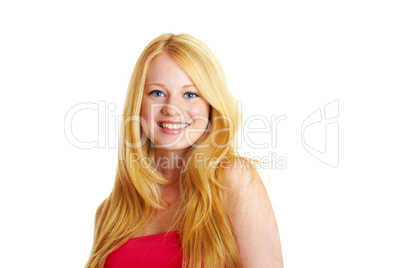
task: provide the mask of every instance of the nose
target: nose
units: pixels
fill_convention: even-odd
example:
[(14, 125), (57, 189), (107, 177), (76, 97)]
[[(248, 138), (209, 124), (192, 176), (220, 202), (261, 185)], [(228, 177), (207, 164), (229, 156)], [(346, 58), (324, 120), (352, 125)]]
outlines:
[(165, 115), (170, 116), (179, 114), (179, 113), (176, 106), (169, 104), (165, 104), (162, 108), (162, 113)]
[(170, 97), (164, 104), (162, 108), (162, 113), (167, 116), (171, 116), (180, 115), (181, 113), (181, 111), (178, 105), (177, 106), (177, 101), (173, 100), (174, 99)]

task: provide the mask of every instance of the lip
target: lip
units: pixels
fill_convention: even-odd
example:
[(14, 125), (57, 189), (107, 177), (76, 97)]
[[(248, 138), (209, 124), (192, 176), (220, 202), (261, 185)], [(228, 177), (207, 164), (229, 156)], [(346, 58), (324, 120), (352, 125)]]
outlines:
[[(181, 133), (185, 131), (191, 124), (174, 121), (164, 120), (165, 121), (160, 121), (156, 123), (156, 124), (163, 133), (171, 135), (176, 135)], [(163, 128), (159, 125), (162, 123), (179, 124), (188, 124), (185, 128), (181, 129), (169, 129)]]
[(163, 123), (178, 124), (189, 124), (185, 122), (176, 121), (166, 120), (162, 120), (164, 121), (160, 121), (156, 123)]

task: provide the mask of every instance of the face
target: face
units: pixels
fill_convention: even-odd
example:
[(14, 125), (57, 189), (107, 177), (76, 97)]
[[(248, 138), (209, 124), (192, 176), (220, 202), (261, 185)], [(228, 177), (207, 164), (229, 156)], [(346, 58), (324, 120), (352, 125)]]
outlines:
[(155, 149), (180, 150), (188, 150), (190, 146), (197, 142), (207, 130), (210, 105), (203, 99), (192, 81), (181, 67), (176, 63), (172, 57), (166, 54), (163, 54), (153, 59), (150, 65), (147, 76), (142, 103), (141, 112), (141, 125), (144, 132), (147, 136), (155, 145)]

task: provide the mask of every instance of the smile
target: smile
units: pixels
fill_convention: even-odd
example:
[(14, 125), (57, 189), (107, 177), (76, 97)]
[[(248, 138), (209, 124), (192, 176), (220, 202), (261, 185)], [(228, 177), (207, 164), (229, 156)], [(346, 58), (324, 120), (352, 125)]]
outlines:
[(179, 124), (163, 123), (158, 123), (159, 126), (164, 129), (183, 129), (185, 128), (190, 125), (188, 124)]

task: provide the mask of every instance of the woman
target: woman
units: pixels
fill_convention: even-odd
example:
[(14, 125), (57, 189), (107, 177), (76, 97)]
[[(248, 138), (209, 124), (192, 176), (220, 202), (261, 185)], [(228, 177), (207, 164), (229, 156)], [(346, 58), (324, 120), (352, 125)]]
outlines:
[(267, 192), (251, 160), (237, 155), (236, 134), (241, 123), (236, 100), (229, 90), (220, 64), (206, 45), (190, 35), (163, 34), (152, 41), (141, 54), (132, 73), (124, 107), (124, 120), (121, 124), (119, 147), (119, 158), (114, 188), (109, 196), (99, 207), (96, 214), (94, 242), (93, 249), (86, 267), (235, 267), (282, 267), (282, 256), (278, 229)]

